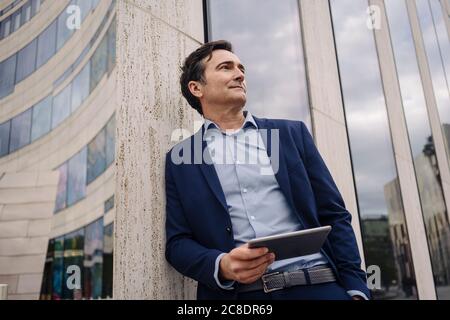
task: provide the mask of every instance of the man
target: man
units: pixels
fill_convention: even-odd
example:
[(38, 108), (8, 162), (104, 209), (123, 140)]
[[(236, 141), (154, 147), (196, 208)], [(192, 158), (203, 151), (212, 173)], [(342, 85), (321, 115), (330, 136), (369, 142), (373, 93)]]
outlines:
[[(197, 133), (177, 145), (166, 155), (166, 192), (167, 202), (166, 237), (166, 259), (179, 272), (198, 281), (197, 299), (367, 299), (370, 294), (366, 285), (366, 274), (360, 267), (360, 259), (349, 213), (345, 208), (342, 198), (314, 144), (311, 135), (301, 121), (260, 119), (243, 110), (246, 102), (245, 69), (228, 41), (218, 41), (205, 44), (188, 56), (184, 64), (180, 81), (182, 93), (192, 107), (204, 117), (205, 123)], [(312, 255), (279, 260), (265, 248), (249, 248), (246, 243), (253, 238), (318, 227), (329, 224), (332, 229), (321, 251)]]

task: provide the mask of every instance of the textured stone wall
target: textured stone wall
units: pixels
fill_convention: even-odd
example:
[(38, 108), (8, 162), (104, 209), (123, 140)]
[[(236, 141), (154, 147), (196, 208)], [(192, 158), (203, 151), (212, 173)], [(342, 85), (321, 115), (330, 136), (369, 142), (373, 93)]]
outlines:
[(170, 136), (175, 128), (184, 128), (193, 133), (193, 121), (199, 119), (191, 108), (187, 105), (180, 92), (178, 82), (181, 63), (188, 54), (203, 42), (203, 16), (201, 0), (118, 0), (117, 54), (118, 78), (117, 94), (118, 102), (116, 117), (117, 130), (116, 145), (116, 203), (114, 261), (114, 290), (113, 295), (115, 299), (184, 299), (195, 298), (195, 284), (190, 280), (185, 279), (167, 264), (164, 256), (165, 242), (164, 226), (165, 222), (164, 164), (165, 155), (173, 143)]

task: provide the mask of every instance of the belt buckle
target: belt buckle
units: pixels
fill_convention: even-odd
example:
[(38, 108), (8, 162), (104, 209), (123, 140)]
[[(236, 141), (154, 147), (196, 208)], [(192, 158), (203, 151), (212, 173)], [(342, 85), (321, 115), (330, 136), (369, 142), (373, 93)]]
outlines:
[(277, 287), (270, 289), (267, 287), (267, 282), (270, 280), (266, 280), (266, 278), (274, 276), (280, 274), (280, 272), (273, 272), (275, 273), (265, 274), (261, 277), (261, 278), (263, 285), (264, 292), (267, 293), (275, 291), (284, 289), (284, 286), (280, 287)]

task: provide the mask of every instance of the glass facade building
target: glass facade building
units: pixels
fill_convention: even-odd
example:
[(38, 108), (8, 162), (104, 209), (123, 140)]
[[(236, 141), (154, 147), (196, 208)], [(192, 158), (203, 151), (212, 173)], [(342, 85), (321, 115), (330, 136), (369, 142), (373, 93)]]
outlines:
[[(43, 203), (38, 199), (26, 204), (18, 203), (17, 208), (29, 207), (30, 215), (24, 218), (24, 214), (9, 217), (10, 221), (22, 221), (27, 218), (30, 224), (40, 224), (39, 230), (20, 236), (23, 243), (40, 243), (39, 251), (35, 245), (30, 268), (18, 274), (13, 270), (0, 269), (0, 278), (8, 283), (25, 279), (34, 279), (26, 288), (10, 288), (9, 296), (13, 299), (112, 299), (112, 282), (114, 206), (114, 185), (115, 131), (116, 39), (116, 0), (45, 0), (11, 1), (0, 2), (0, 172), (14, 171), (31, 173), (37, 177), (47, 173), (55, 173), (54, 185), (43, 181), (41, 196), (51, 203), (45, 210), (51, 209), (47, 219), (43, 219)], [(7, 255), (1, 259), (26, 259), (28, 250), (25, 246), (13, 255)], [(23, 42), (24, 37), (31, 40)]]

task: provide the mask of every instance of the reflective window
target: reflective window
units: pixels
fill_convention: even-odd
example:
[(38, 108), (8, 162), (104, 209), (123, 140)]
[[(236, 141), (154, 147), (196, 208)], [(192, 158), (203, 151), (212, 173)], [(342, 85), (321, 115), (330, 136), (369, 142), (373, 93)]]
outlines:
[(429, 4), (433, 17), (433, 21), (436, 34), (439, 44), (440, 52), (442, 56), (442, 62), (446, 73), (447, 87), (450, 91), (450, 87), (448, 82), (450, 79), (450, 45), (449, 36), (445, 22), (445, 18), (450, 19), (450, 14), (444, 12), (443, 2), (441, 6), (441, 1), (437, 0), (429, 0)]
[(56, 127), (64, 120), (70, 115), (71, 107), (71, 84), (69, 84), (57, 95), (53, 98), (52, 119), (52, 128)]
[(31, 0), (31, 13), (33, 17), (39, 10), (41, 5), (41, 0)]
[(442, 53), (437, 36), (432, 14), (430, 8), (429, 2), (426, 0), (416, 0), (417, 12), (419, 17), (421, 29), (431, 74), (433, 87), (443, 132), (446, 140), (447, 154), (450, 161), (450, 132), (446, 129), (448, 124), (450, 124), (450, 98), (444, 66)]
[(80, 9), (82, 22), (86, 18), (90, 11), (91, 10), (92, 2), (91, 0), (77, 0), (76, 3), (79, 7)]
[(248, 0), (244, 1), (236, 0), (226, 1), (208, 1), (209, 39), (213, 40), (226, 39), (232, 42), (235, 52), (246, 67), (247, 95), (247, 109), (257, 116), (264, 117), (295, 119), (303, 120), (310, 128), (310, 115), (305, 68), (302, 45), (302, 37), (300, 28), (298, 0)]
[(108, 73), (110, 73), (113, 68), (114, 68), (116, 59), (116, 19), (114, 18), (108, 30), (107, 36), (108, 40)]
[(21, 23), (22, 25), (29, 21), (31, 18), (31, 1), (29, 1), (22, 7), (21, 11), (21, 15), (22, 19)]
[(91, 59), (91, 68), (90, 91), (92, 92), (95, 88), (106, 72), (107, 70), (108, 57), (107, 48), (108, 50), (107, 43), (107, 37), (104, 37), (95, 51)]
[(44, 268), (43, 278), (41, 287), (40, 296), (40, 300), (51, 300), (52, 298), (52, 285), (53, 269), (54, 253), (54, 249), (55, 241), (56, 240), (53, 239), (49, 240)]
[(12, 119), (11, 124), (11, 135), (10, 148), (10, 152), (13, 152), (18, 149), (21, 148), (30, 143), (31, 133), (31, 113), (32, 109), (31, 108), (17, 116)]
[(12, 14), (12, 28), (11, 32), (13, 32), (20, 28), (21, 24), (21, 17), (20, 10), (19, 10)]
[(54, 211), (55, 213), (67, 207), (67, 187), (68, 171), (68, 167), (67, 162), (66, 162), (58, 168), (59, 174), (59, 180), (57, 190), (57, 194), (55, 204), (55, 209)]
[(8, 154), (9, 153), (9, 149), (10, 131), (11, 122), (9, 119), (8, 121), (1, 124), (0, 125), (0, 156), (4, 156)]
[[(48, 246), (40, 297), (41, 300), (78, 299), (85, 299), (112, 298), (113, 270), (113, 223), (103, 227), (103, 218), (100, 219), (82, 228), (55, 239), (50, 240)], [(68, 289), (67, 282), (74, 283), (69, 277), (74, 274), (70, 267), (78, 267), (81, 272), (81, 289)]]
[(115, 154), (115, 115), (113, 115), (109, 121), (106, 127), (106, 165), (107, 167), (112, 163), (114, 162)]
[[(4, 15), (12, 9), (14, 8), (15, 12), (2, 21), (0, 23), (0, 40), (8, 36), (22, 27), (26, 23), (36, 14), (39, 9), (35, 4), (33, 8), (33, 3), (39, 3), (35, 0), (30, 0), (24, 3), (21, 1), (15, 2), (4, 9), (5, 10), (0, 11), (0, 16)], [(21, 3), (22, 7), (17, 9), (15, 8)]]
[(34, 40), (25, 47), (18, 52), (17, 61), (16, 79), (16, 83), (17, 83), (28, 77), (31, 73), (35, 71), (36, 63), (36, 58), (37, 42), (35, 38)]
[(85, 146), (79, 153), (71, 158), (68, 162), (68, 181), (67, 192), (68, 190), (67, 199), (67, 207), (72, 205), (79, 200), (85, 197), (86, 189), (86, 170), (87, 154), (87, 150)]
[[(386, 6), (397, 69), (402, 96), (404, 109), (417, 179), (419, 192), (430, 254), (439, 298), (450, 298), (449, 274), (450, 270), (450, 236), (448, 223), (441, 224), (439, 229), (434, 228), (434, 221), (437, 216), (441, 222), (446, 222), (447, 212), (440, 177), (432, 134), (428, 116), (422, 84), (416, 56), (414, 42), (409, 23), (406, 5), (405, 1), (387, 1)], [(441, 248), (447, 253), (443, 256), (439, 253)], [(446, 283), (441, 282), (446, 279)]]
[[(66, 24), (68, 17), (70, 22), (70, 17), (66, 10), (67, 6), (62, 12), (38, 37), (34, 39), (18, 52), (5, 61), (0, 62), (0, 98), (10, 94), (14, 91), (14, 85), (23, 80), (38, 68), (44, 64), (61, 48), (74, 32), (74, 29), (69, 29)], [(33, 17), (39, 9), (43, 1), (37, 0), (30, 0), (18, 12), (17, 20), (11, 16), (0, 22), (0, 39), (2, 39), (14, 31), (16, 21), (18, 21), (19, 26), (29, 20), (29, 16)], [(98, 1), (84, 0), (72, 0), (69, 5), (79, 3), (82, 8), (83, 12), (87, 12), (98, 5)], [(97, 37), (107, 18), (113, 11), (115, 1), (112, 1), (107, 13), (93, 38)], [(75, 66), (70, 66), (62, 77), (63, 78), (71, 73)], [(101, 63), (97, 66), (102, 74), (94, 74), (101, 78), (104, 72)], [(84, 50), (82, 56), (90, 49), (91, 42)], [(105, 61), (100, 59), (99, 62), (103, 62), (107, 65), (107, 56)], [(11, 85), (10, 81), (14, 81)]]
[(52, 275), (52, 300), (59, 300), (63, 298), (63, 286), (64, 270), (64, 236), (55, 239), (54, 244), (54, 253)]
[(55, 21), (50, 25), (39, 35), (38, 39), (37, 62), (37, 69), (44, 64), (55, 54), (56, 50), (56, 21)]
[(113, 274), (113, 235), (114, 227), (113, 223), (112, 223), (104, 227), (103, 255), (103, 279), (102, 283), (103, 287), (102, 292), (102, 298), (112, 298)]
[(106, 149), (106, 130), (104, 129), (88, 144), (87, 167), (87, 184), (91, 183), (96, 177), (103, 173), (106, 167), (106, 153), (105, 155)]
[(74, 112), (82, 103), (89, 95), (90, 79), (90, 62), (88, 62), (74, 79), (72, 83), (72, 96), (71, 111)]
[(114, 195), (113, 195), (104, 202), (104, 213), (106, 213), (110, 210), (114, 208)]
[[(419, 189), (423, 206), (424, 219), (434, 278), (438, 299), (450, 299), (450, 227), (442, 190), (439, 170), (433, 141), (430, 135), (421, 155), (415, 159), (416, 170), (418, 178)], [(448, 148), (450, 140), (450, 103), (448, 87), (448, 79), (446, 79), (445, 68), (448, 72), (450, 76), (450, 61), (445, 61), (450, 58), (450, 49), (440, 3), (436, 1), (424, 1), (418, 0), (417, 6), (430, 69), (442, 127)]]
[(85, 227), (84, 254), (84, 276), (83, 297), (87, 299), (99, 299), (102, 295), (102, 284), (103, 262), (103, 232), (104, 228), (103, 223), (103, 218), (102, 218)]
[(83, 228), (68, 234), (64, 238), (64, 270), (62, 298), (65, 299), (71, 299), (78, 300), (82, 299), (82, 289), (71, 289), (66, 285), (69, 279), (69, 283), (74, 283), (69, 278), (74, 272), (67, 272), (68, 268), (74, 266), (78, 267), (81, 274), (81, 279), (83, 279), (84, 270), (83, 266), (84, 254), (83, 250), (84, 248), (84, 230)]
[(52, 101), (52, 97), (53, 96), (49, 95), (33, 107), (32, 117), (32, 121), (31, 140), (33, 141), (39, 138), (51, 130), (51, 115)]
[(330, 0), (332, 15), (345, 111), (359, 211), (366, 266), (377, 265), (381, 271), (381, 288), (371, 291), (375, 299), (396, 299), (417, 298), (416, 284), (403, 208), (388, 121), (373, 32), (365, 25), (369, 17), (367, 13), (368, 4), (367, 0)]
[(10, 34), (11, 30), (11, 17), (9, 17), (7, 18), (1, 22), (0, 35), (0, 39), (2, 39), (6, 37)]
[(11, 93), (14, 91), (15, 76), (16, 62), (16, 55), (14, 55), (0, 63), (0, 98), (2, 98)]
[[(107, 138), (107, 132), (114, 133), (114, 114), (108, 123), (87, 147), (85, 147), (68, 161), (68, 168), (66, 164), (59, 167), (60, 177), (55, 208), (55, 212), (59, 211), (74, 204), (79, 200), (85, 197), (86, 187), (91, 181), (104, 172), (106, 168), (114, 159), (114, 138)], [(105, 148), (108, 153), (105, 156)]]
[[(66, 25), (69, 18), (70, 20), (70, 16), (67, 12), (67, 8), (69, 7), (66, 7), (59, 16), (57, 22), (57, 50), (58, 50), (66, 43), (73, 33), (74, 33), (75, 29), (70, 28)], [(75, 3), (75, 2), (76, 1), (72, 0), (69, 6)]]

